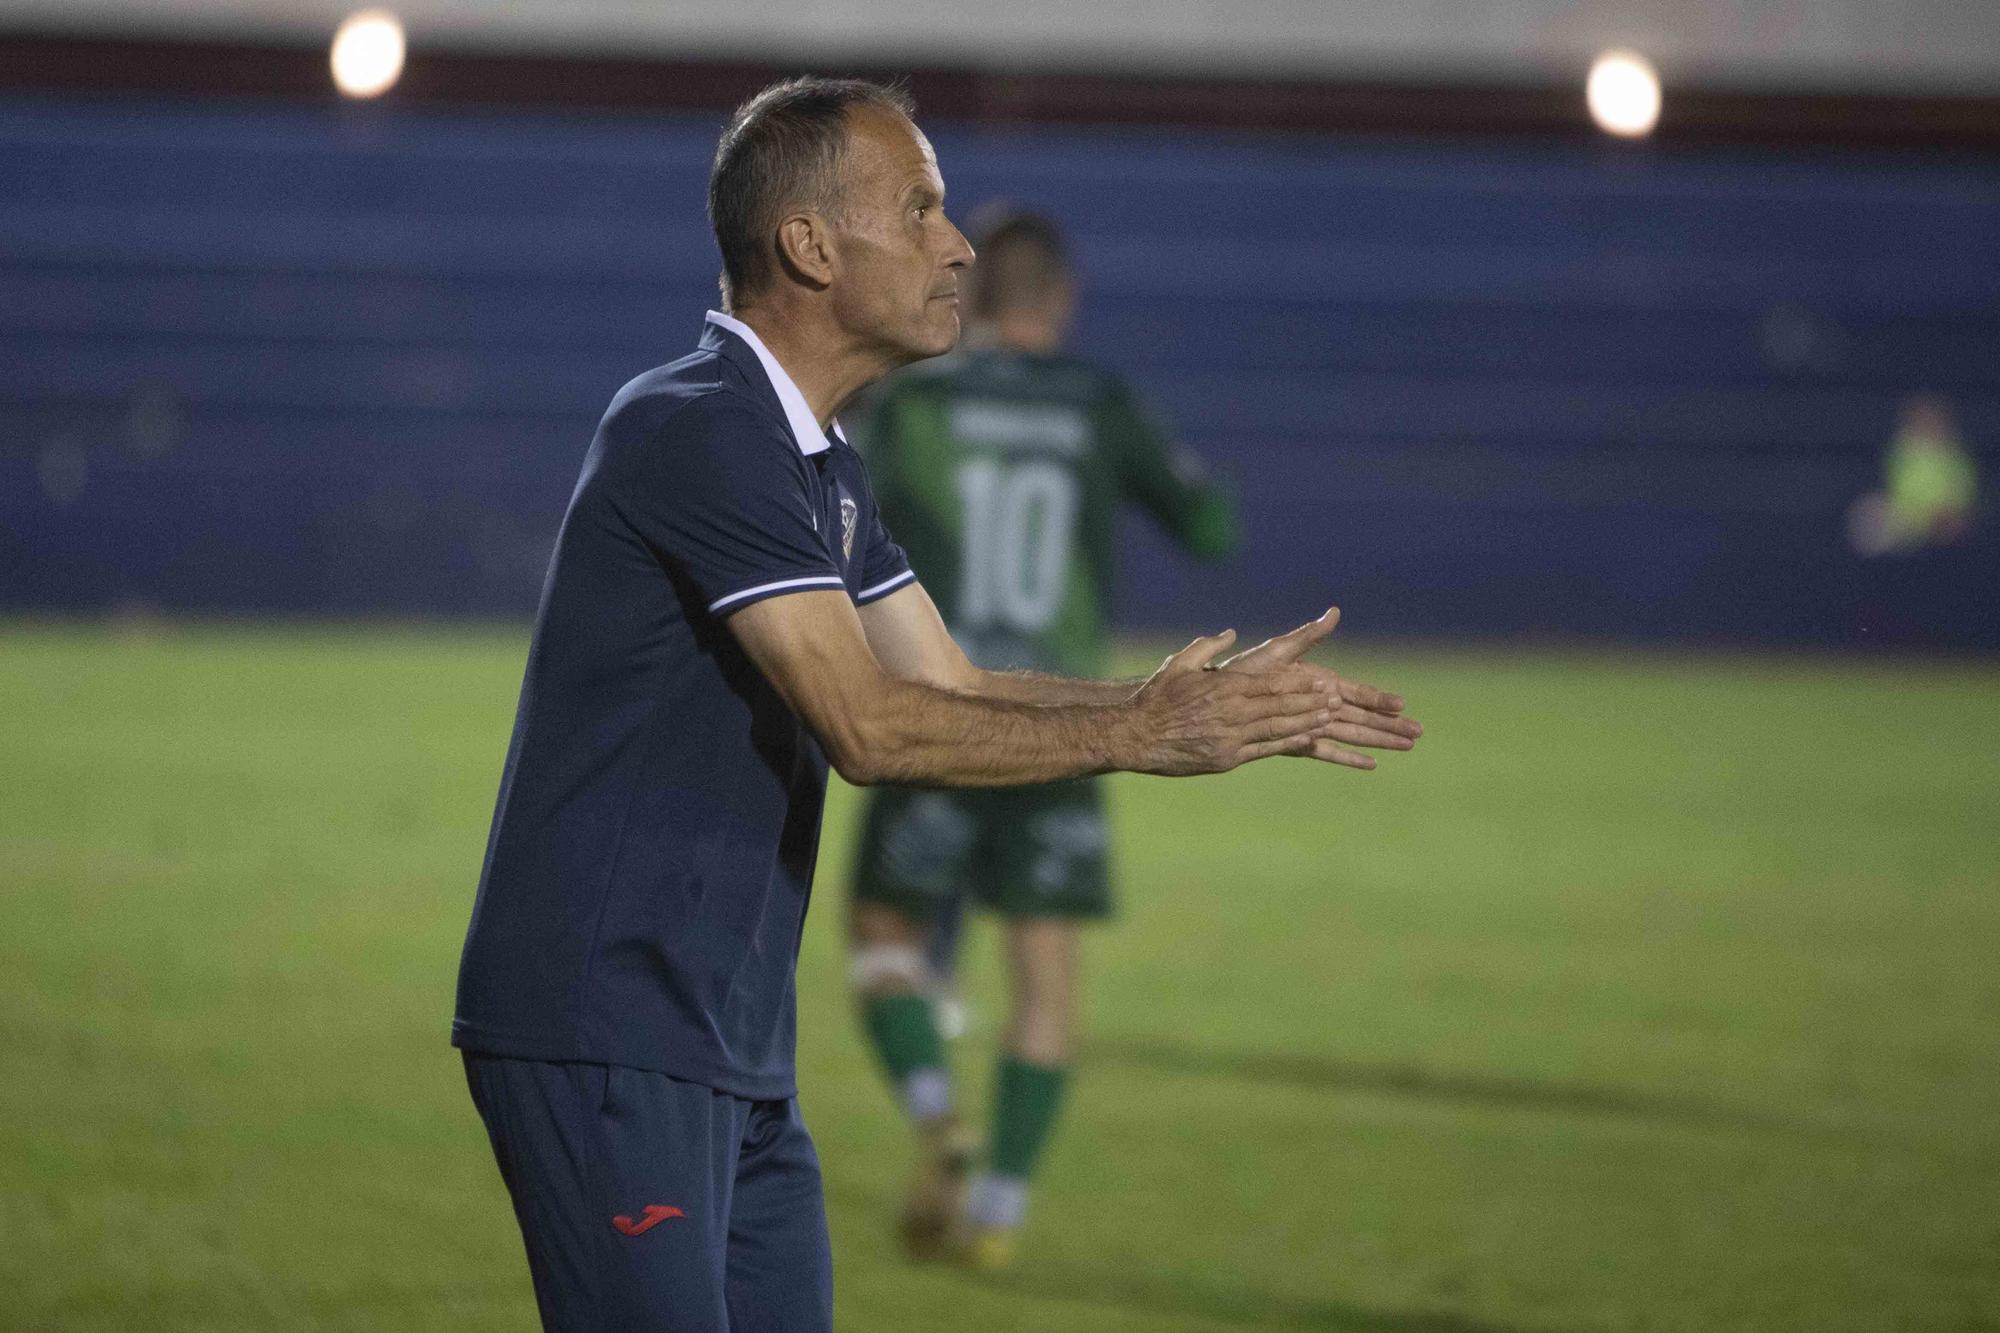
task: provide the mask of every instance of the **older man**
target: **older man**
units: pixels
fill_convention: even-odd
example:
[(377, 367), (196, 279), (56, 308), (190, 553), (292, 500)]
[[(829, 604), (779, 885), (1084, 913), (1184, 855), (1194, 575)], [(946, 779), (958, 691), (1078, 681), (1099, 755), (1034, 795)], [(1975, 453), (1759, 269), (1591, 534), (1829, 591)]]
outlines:
[(831, 1328), (831, 1272), (817, 1158), (795, 1104), (794, 966), (817, 846), (828, 761), (852, 782), (982, 786), (1043, 782), (1120, 769), (1169, 774), (1219, 772), (1274, 754), (1353, 760), (1352, 745), (1408, 748), (1415, 730), (1394, 697), (1294, 661), (1325, 620), (1213, 672), (1233, 636), (1200, 638), (1144, 682), (1102, 683), (979, 671), (960, 653), (879, 517), (861, 463), (831, 423), (837, 406), (888, 369), (949, 350), (958, 335), (957, 279), (974, 254), (945, 214), (937, 163), (901, 94), (863, 82), (802, 79), (771, 87), (741, 107), (721, 136), (709, 189), (727, 313), (711, 312), (693, 354), (632, 381), (613, 400), (585, 460), (549, 571), (462, 966), (454, 1035), (521, 1225), (544, 1323), (550, 1330), (821, 1330)]

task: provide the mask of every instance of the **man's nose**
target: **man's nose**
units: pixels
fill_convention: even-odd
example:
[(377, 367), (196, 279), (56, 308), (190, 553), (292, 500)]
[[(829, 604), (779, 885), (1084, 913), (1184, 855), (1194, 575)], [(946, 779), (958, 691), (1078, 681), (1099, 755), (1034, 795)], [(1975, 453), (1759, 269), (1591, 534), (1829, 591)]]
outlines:
[(968, 240), (955, 224), (948, 222), (954, 243), (947, 253), (946, 267), (956, 269), (968, 267), (976, 261), (976, 254)]

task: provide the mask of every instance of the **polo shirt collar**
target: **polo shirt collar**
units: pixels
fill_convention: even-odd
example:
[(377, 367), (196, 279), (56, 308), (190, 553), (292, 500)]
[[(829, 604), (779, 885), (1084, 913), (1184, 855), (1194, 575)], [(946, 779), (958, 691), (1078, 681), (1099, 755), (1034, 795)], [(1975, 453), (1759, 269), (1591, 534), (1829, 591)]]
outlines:
[[(707, 323), (734, 335), (745, 343), (756, 356), (785, 414), (790, 430), (801, 453), (808, 456), (823, 452), (830, 447), (803, 395), (789, 375), (752, 328), (741, 321), (719, 311), (709, 310), (706, 316)], [(836, 419), (830, 425), (833, 435), (845, 441)]]

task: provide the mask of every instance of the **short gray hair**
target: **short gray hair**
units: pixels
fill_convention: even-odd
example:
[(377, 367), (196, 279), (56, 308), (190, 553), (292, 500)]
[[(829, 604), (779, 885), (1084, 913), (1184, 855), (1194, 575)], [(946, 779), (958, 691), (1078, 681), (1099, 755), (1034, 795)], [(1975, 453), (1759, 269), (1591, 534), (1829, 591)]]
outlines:
[(804, 204), (832, 212), (841, 202), (840, 170), (847, 145), (848, 117), (857, 106), (876, 106), (911, 119), (916, 107), (903, 89), (856, 79), (834, 79), (805, 76), (775, 84), (760, 91), (734, 111), (719, 140), (709, 182), (708, 212), (723, 263), (721, 283), (724, 306), (757, 294), (777, 273), (773, 241), (776, 225), (788, 210)]

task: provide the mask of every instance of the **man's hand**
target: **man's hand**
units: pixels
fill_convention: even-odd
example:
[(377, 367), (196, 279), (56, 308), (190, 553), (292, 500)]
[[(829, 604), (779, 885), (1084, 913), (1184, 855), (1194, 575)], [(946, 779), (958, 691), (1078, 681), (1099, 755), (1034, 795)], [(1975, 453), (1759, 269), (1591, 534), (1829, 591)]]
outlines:
[(1283, 671), (1293, 681), (1304, 671), (1336, 701), (1332, 720), (1307, 753), (1320, 760), (1364, 770), (1375, 768), (1376, 760), (1350, 747), (1409, 751), (1422, 734), (1421, 724), (1402, 715), (1404, 699), (1368, 684), (1343, 677), (1331, 669), (1300, 660), (1308, 650), (1329, 636), (1339, 621), (1339, 608), (1331, 608), (1321, 617), (1221, 662), (1219, 670), (1266, 675)]
[(1326, 739), (1340, 701), (1319, 670), (1273, 661), (1257, 671), (1229, 673), (1204, 669), (1235, 643), (1234, 630), (1199, 639), (1171, 657), (1131, 697), (1134, 726), (1130, 756), (1120, 756), (1118, 767), (1169, 776), (1227, 771), (1252, 760), (1283, 754), (1308, 756)]

